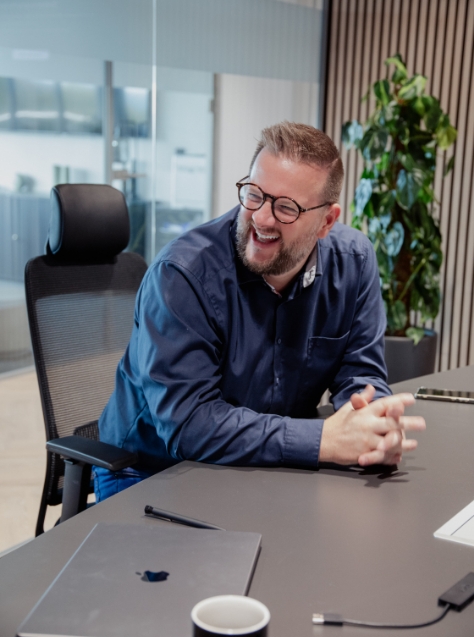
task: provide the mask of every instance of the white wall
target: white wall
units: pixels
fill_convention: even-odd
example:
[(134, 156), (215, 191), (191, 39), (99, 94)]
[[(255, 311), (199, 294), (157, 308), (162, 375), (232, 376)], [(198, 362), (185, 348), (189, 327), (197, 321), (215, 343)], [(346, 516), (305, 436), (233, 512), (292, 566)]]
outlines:
[(213, 217), (219, 216), (237, 204), (237, 190), (234, 184), (248, 173), (249, 165), (262, 129), (283, 120), (294, 121), (315, 125), (317, 118), (318, 84), (223, 74), (216, 76), (215, 100)]
[(17, 174), (32, 176), (35, 180), (35, 193), (48, 195), (53, 183), (54, 172), (53, 165), (70, 166), (70, 180), (76, 182), (103, 183), (103, 141), (101, 136), (84, 136), (62, 135), (47, 133), (1, 132), (0, 137), (0, 186), (12, 191), (16, 190)]
[(176, 149), (183, 149), (187, 155), (205, 155), (207, 178), (207, 185), (204, 205), (206, 218), (210, 212), (210, 195), (213, 127), (212, 100), (212, 94), (187, 93), (175, 91), (158, 91), (157, 102), (157, 156), (156, 195), (157, 199), (166, 202), (170, 202), (171, 172), (172, 159)]

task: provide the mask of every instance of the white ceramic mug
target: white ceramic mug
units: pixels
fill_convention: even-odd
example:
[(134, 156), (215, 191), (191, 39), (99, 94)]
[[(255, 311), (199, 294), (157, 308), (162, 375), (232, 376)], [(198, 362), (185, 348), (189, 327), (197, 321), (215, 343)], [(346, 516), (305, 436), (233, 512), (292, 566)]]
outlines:
[(270, 613), (267, 607), (259, 601), (245, 596), (235, 595), (222, 595), (203, 600), (194, 606), (191, 613), (191, 617), (193, 625), (193, 637), (239, 636), (244, 637), (267, 637), (267, 629), (270, 618)]

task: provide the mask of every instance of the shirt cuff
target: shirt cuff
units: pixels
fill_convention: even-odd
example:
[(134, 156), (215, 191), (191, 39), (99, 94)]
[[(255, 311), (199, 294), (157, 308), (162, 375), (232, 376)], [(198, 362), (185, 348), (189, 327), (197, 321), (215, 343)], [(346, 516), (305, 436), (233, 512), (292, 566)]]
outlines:
[(321, 438), (324, 421), (323, 419), (297, 419), (287, 418), (284, 441), (283, 455), (282, 459), (284, 465), (300, 465), (310, 467), (318, 466)]

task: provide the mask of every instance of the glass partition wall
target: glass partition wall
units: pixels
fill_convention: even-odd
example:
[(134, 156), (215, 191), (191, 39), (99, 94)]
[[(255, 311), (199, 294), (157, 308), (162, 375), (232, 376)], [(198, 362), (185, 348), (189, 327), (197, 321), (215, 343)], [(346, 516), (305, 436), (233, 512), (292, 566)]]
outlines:
[(0, 243), (0, 373), (32, 364), (23, 287), (23, 270), (28, 259), (44, 253), (49, 217), (49, 192), (58, 183), (108, 183), (124, 192), (130, 212), (131, 237), (128, 249), (142, 254), (149, 263), (166, 243), (187, 230), (227, 211), (236, 204), (235, 182), (245, 175), (261, 128), (284, 119), (319, 125), (324, 44), (324, 0), (133, 0), (91, 0), (42, 3), (18, 0), (13, 3), (0, 3)]

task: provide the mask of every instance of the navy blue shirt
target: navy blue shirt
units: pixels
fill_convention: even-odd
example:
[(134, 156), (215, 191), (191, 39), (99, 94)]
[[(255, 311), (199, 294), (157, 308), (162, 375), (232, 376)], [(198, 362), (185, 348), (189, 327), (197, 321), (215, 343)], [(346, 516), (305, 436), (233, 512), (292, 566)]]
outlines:
[(139, 453), (138, 469), (154, 472), (186, 459), (220, 464), (258, 466), (301, 465), (311, 467), (317, 466), (323, 421), (317, 418), (316, 407), (328, 387), (336, 410), (370, 382), (375, 386), (378, 396), (391, 394), (386, 382), (384, 355), (385, 316), (379, 286), (379, 275), (373, 246), (362, 233), (337, 222), (327, 237), (317, 242), (316, 276), (311, 284), (303, 287), (304, 269), (282, 296), (275, 294), (261, 276), (248, 271), (237, 255), (234, 242), (238, 207), (223, 216), (183, 235), (164, 248), (147, 271), (138, 294), (131, 341), (117, 369), (116, 388), (99, 422), (101, 440)]

